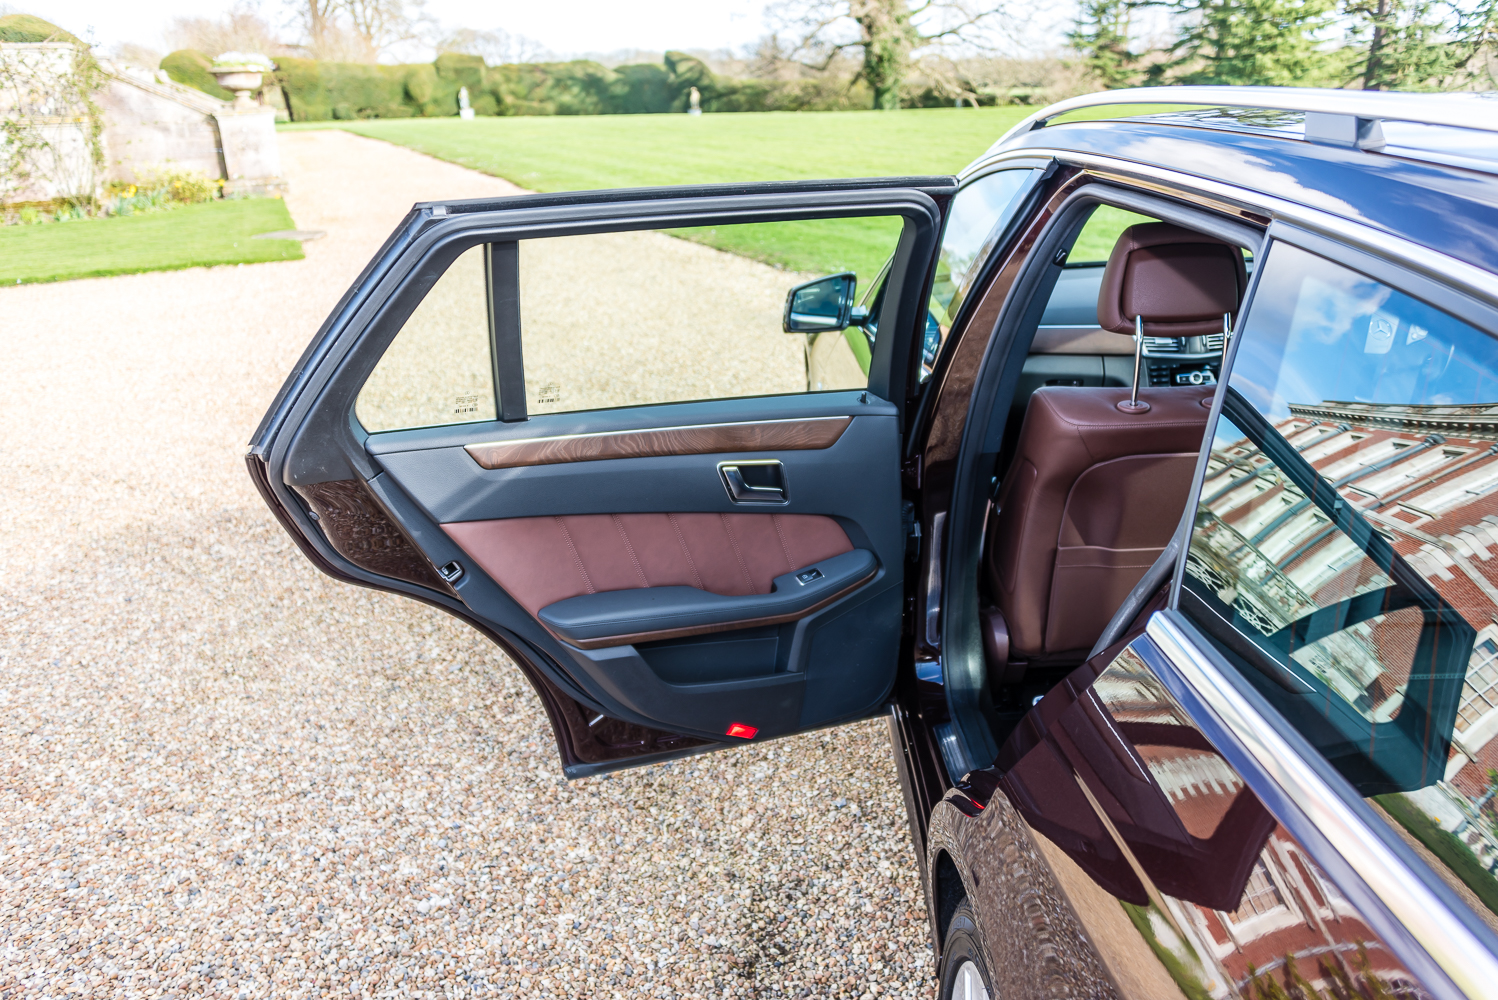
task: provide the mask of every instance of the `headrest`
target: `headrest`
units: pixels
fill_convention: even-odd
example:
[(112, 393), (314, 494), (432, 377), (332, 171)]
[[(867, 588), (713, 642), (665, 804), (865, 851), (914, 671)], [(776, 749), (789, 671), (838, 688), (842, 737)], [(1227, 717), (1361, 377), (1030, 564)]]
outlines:
[(1134, 225), (1122, 232), (1104, 269), (1097, 309), (1099, 325), (1106, 330), (1133, 335), (1135, 317), (1142, 315), (1145, 335), (1177, 337), (1198, 336), (1223, 332), (1223, 313), (1236, 313), (1247, 284), (1242, 252), (1231, 244), (1169, 223), (1157, 222)]

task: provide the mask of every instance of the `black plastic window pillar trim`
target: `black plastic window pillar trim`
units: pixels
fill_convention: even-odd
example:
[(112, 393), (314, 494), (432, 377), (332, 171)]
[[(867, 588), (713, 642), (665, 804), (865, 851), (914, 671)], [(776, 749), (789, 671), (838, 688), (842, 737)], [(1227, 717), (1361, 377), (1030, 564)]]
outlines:
[(485, 244), (485, 255), (489, 332), (496, 410), (502, 422), (520, 422), (528, 420), (522, 351), (519, 285), (518, 241)]

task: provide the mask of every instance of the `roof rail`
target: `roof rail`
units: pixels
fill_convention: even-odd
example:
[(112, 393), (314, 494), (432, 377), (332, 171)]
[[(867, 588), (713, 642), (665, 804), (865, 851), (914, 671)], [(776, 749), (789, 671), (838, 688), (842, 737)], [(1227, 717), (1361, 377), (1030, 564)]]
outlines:
[[(1295, 111), (1343, 116), (1370, 121), (1402, 121), (1498, 132), (1498, 94), (1425, 94), (1300, 88), (1214, 86), (1173, 86), (1114, 90), (1075, 97), (1053, 104), (1030, 116), (1004, 134), (995, 147), (1017, 135), (1043, 125), (1051, 118), (1080, 109), (1118, 105), (1159, 104), (1250, 108)], [(1481, 111), (1484, 104), (1489, 108), (1488, 114)]]

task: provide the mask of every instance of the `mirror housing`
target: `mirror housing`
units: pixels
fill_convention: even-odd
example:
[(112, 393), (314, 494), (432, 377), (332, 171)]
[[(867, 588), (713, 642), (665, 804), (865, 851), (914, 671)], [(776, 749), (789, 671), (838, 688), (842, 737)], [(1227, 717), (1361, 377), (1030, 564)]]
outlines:
[(784, 331), (790, 333), (816, 333), (842, 330), (854, 322), (854, 299), (857, 276), (851, 272), (842, 272), (795, 286), (788, 292), (783, 320)]

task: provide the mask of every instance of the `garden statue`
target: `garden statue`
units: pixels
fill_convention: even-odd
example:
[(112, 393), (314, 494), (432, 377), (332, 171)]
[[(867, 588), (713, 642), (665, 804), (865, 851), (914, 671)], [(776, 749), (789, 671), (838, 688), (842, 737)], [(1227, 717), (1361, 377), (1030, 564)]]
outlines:
[(691, 115), (701, 115), (700, 98), (700, 92), (694, 85), (689, 92), (689, 106), (688, 113)]
[(470, 104), (469, 92), (466, 86), (462, 86), (458, 93), (459, 113), (461, 119), (469, 120), (474, 118), (475, 113)]

